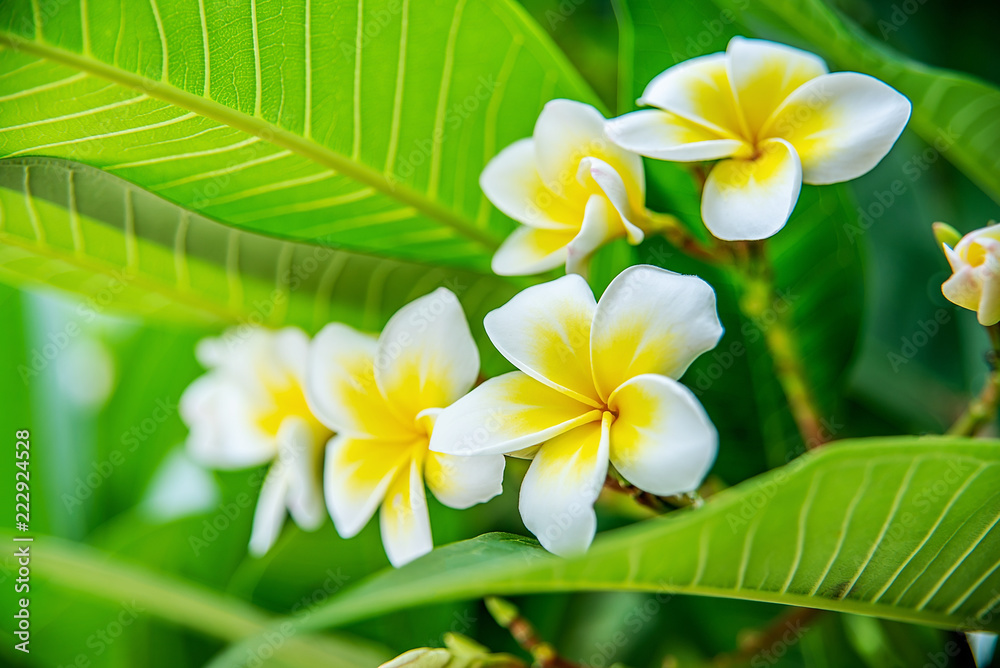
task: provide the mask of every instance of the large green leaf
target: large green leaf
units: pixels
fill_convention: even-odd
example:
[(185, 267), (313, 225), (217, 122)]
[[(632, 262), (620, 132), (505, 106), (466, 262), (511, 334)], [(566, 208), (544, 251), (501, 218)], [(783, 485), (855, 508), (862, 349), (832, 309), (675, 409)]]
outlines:
[(503, 146), (530, 133), (541, 104), (559, 95), (593, 102), (593, 95), (540, 29), (509, 0), (379, 0), (344, 2), (337, 0), (155, 0), (121, 3), (68, 0), (55, 8), (29, 0), (9, 0), (0, 9), (0, 91), (0, 158), (39, 154), (72, 159), (101, 167), (197, 212), (248, 229), (304, 239), (320, 239), (343, 248), (486, 269), (491, 252), (514, 225), (483, 197), (477, 182), (482, 166)]
[(897, 53), (820, 0), (762, 0), (758, 3), (747, 3), (740, 0), (715, 0), (719, 6), (740, 14), (752, 15), (805, 41), (805, 46), (821, 52), (842, 68), (860, 71), (876, 76), (897, 89), (913, 102), (913, 111), (910, 127), (973, 180), (996, 201), (1000, 202), (1000, 90), (969, 75), (925, 65)]
[(748, 599), (842, 611), (951, 628), (1000, 629), (996, 608), (1000, 600), (1000, 496), (1000, 441), (910, 437), (839, 442), (717, 495), (701, 509), (679, 512), (601, 535), (585, 556), (569, 560), (549, 556), (533, 540), (505, 534), (494, 534), (446, 546), (404, 568), (383, 573), (319, 606), (301, 627), (312, 629), (339, 626), (394, 610), (430, 602), (503, 594), (580, 590), (632, 590), (670, 592)]
[(78, 308), (83, 321), (107, 309), (199, 322), (220, 323), (236, 321), (277, 325), (290, 322), (313, 330), (332, 319), (375, 329), (401, 305), (439, 285), (447, 285), (462, 298), (475, 326), (485, 311), (513, 295), (514, 286), (494, 276), (456, 269), (431, 268), (424, 265), (273, 238), (225, 226), (173, 204), (98, 169), (62, 160), (36, 158), (0, 159), (0, 276), (11, 282), (25, 281), (69, 290), (87, 297)]

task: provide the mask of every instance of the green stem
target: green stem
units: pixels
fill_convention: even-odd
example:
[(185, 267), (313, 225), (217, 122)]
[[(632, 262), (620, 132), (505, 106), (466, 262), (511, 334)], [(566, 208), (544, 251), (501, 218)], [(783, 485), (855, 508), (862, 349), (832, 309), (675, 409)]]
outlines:
[(949, 429), (946, 433), (950, 435), (974, 436), (995, 417), (1000, 403), (1000, 325), (994, 325), (987, 328), (991, 341), (991, 349), (987, 355), (987, 359), (990, 369), (986, 382), (979, 395), (971, 401), (967, 409)]
[(742, 292), (738, 305), (745, 316), (760, 324), (766, 346), (772, 358), (775, 376), (781, 386), (796, 425), (807, 448), (815, 448), (827, 442), (828, 438), (820, 420), (815, 400), (808, 382), (798, 343), (795, 337), (790, 317), (790, 309), (775, 308), (778, 299), (773, 280), (772, 269), (765, 256), (763, 243), (748, 243), (739, 249), (735, 266), (736, 282)]
[(687, 255), (714, 265), (724, 265), (732, 262), (732, 256), (728, 248), (713, 241), (705, 242), (695, 237), (678, 218), (670, 214), (654, 212), (647, 210), (646, 217), (641, 226), (647, 234), (657, 233), (662, 235), (676, 248)]
[[(275, 629), (276, 617), (244, 602), (166, 574), (156, 573), (112, 557), (88, 546), (50, 537), (35, 537), (33, 541), (18, 544), (30, 548), (32, 575), (55, 586), (116, 604), (128, 605), (162, 620), (226, 641), (235, 641)], [(270, 650), (291, 666), (323, 666), (327, 668), (360, 668), (369, 666), (382, 658), (382, 652), (330, 636), (294, 637), (288, 634), (281, 636), (281, 642), (269, 642)], [(9, 538), (13, 535), (4, 530), (0, 534)]]

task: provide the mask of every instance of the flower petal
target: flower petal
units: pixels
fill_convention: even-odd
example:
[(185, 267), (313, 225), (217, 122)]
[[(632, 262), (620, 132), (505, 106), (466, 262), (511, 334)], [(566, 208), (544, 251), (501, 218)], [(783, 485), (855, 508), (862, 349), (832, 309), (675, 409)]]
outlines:
[(519, 501), (519, 509), (525, 525), (548, 551), (561, 556), (570, 556), (586, 552), (596, 532), (596, 517), (593, 506), (602, 489), (608, 470), (610, 413), (605, 413), (601, 422), (592, 422), (557, 436), (543, 445), (535, 456), (522, 483)]
[(499, 454), (495, 455), (463, 456), (429, 452), (425, 461), (425, 480), (432, 493), (442, 503), (455, 509), (465, 509), (479, 503), (484, 503), (502, 493), (503, 476), (505, 465), (505, 457)]
[(514, 230), (501, 245), (492, 258), (491, 269), (497, 274), (503, 276), (513, 276), (537, 274), (557, 268), (566, 262), (567, 247), (577, 233), (577, 228), (571, 228), (565, 231), (545, 230), (524, 226)]
[[(623, 231), (632, 245), (642, 243), (644, 236), (643, 232), (637, 225), (645, 216), (639, 205), (642, 203), (634, 203), (630, 198), (627, 186), (621, 174), (605, 161), (594, 157), (588, 157), (581, 161), (580, 170), (589, 173), (589, 177), (600, 189), (617, 212), (617, 216), (608, 216), (614, 222), (615, 237)], [(586, 214), (583, 225), (586, 226)]]
[(613, 280), (598, 303), (591, 335), (591, 354), (596, 385), (602, 397), (607, 397), (625, 381), (641, 374), (653, 373), (679, 378), (695, 358), (716, 345), (723, 332), (716, 310), (715, 292), (706, 282), (695, 276), (686, 276), (647, 265), (637, 265), (627, 269)]
[(444, 287), (415, 300), (400, 309), (391, 317), (379, 338), (374, 365), (375, 381), (383, 395), (402, 421), (411, 423), (423, 409), (450, 405), (472, 387), (479, 373), (479, 354), (461, 305), (454, 293)]
[(555, 195), (545, 186), (536, 167), (534, 141), (530, 139), (522, 139), (511, 144), (490, 160), (480, 177), (480, 185), (487, 198), (503, 213), (513, 219), (529, 226), (545, 229), (577, 228), (581, 207), (574, 207), (563, 198)]
[[(590, 197), (587, 204), (582, 226), (579, 232), (567, 246), (566, 273), (588, 276), (590, 261), (594, 253), (602, 246), (614, 239), (623, 235), (624, 229), (623, 222), (618, 212), (607, 197), (595, 194)], [(642, 232), (638, 230), (638, 235), (641, 241)], [(634, 229), (638, 229), (630, 225)]]
[(325, 512), (318, 468), (320, 448), (317, 447), (315, 436), (308, 422), (298, 416), (290, 416), (283, 421), (277, 436), (279, 447), (279, 458), (289, 485), (286, 502), (290, 513), (298, 526), (307, 531), (316, 530), (322, 523)]
[(654, 106), (682, 117), (715, 133), (719, 138), (742, 139), (745, 135), (728, 76), (726, 53), (716, 53), (687, 60), (671, 67), (652, 80), (647, 86), (638, 102), (642, 105)]
[(360, 437), (400, 440), (412, 437), (412, 427), (399, 421), (380, 392), (375, 381), (374, 360), (377, 349), (376, 339), (339, 323), (332, 323), (324, 327), (313, 340), (310, 350), (310, 362), (306, 377), (306, 394), (309, 406), (317, 419), (334, 431)]
[(595, 407), (600, 405), (599, 398), (594, 387), (589, 346), (592, 322), (596, 308), (596, 302), (590, 287), (582, 277), (573, 274), (523, 290), (504, 305), (485, 315), (484, 326), (490, 339), (499, 352), (519, 369), (536, 380)]
[(286, 500), (289, 484), (284, 468), (280, 462), (276, 462), (270, 469), (264, 479), (253, 518), (249, 548), (251, 554), (258, 557), (263, 556), (273, 545), (279, 536), (285, 519), (287, 515)]
[(419, 461), (413, 457), (408, 465), (399, 470), (388, 489), (380, 514), (380, 527), (383, 544), (390, 562), (394, 567), (399, 567), (431, 551), (433, 547), (429, 516), (423, 481), (421, 477)]
[(345, 538), (353, 537), (363, 528), (383, 499), (390, 484), (396, 474), (407, 462), (411, 454), (410, 444), (356, 438), (346, 435), (337, 435), (330, 440), (326, 449), (324, 484), (326, 504), (338, 533)]
[(619, 173), (628, 185), (630, 197), (640, 203), (644, 201), (645, 193), (644, 173), (641, 158), (634, 153), (626, 150), (611, 141), (605, 133), (606, 120), (597, 109), (584, 103), (562, 99), (547, 102), (536, 122), (533, 135), (537, 168), (542, 180), (552, 192), (564, 196), (568, 201), (586, 202), (586, 193), (583, 185), (577, 180), (578, 167), (582, 158), (593, 157), (603, 160)]
[(658, 495), (670, 495), (688, 492), (697, 489), (714, 461), (718, 445), (718, 433), (703, 408), (690, 390), (673, 379), (648, 373), (628, 380), (615, 391), (608, 405), (618, 415), (610, 429), (610, 459), (625, 479), (640, 489)]
[(702, 202), (702, 216), (707, 227), (717, 238), (725, 240), (757, 240), (770, 237), (784, 227), (797, 201), (802, 181), (801, 167), (795, 150), (784, 140), (767, 140), (761, 144), (761, 154), (752, 160), (732, 159), (718, 163), (711, 171), (705, 185)]
[(818, 56), (786, 45), (765, 40), (749, 39), (737, 36), (732, 38), (727, 48), (727, 52), (730, 78), (737, 101), (751, 136), (755, 136), (785, 99), (801, 85), (828, 72), (826, 65)]
[(762, 132), (767, 136), (785, 139), (794, 147), (801, 161), (804, 181), (810, 184), (830, 184), (854, 179), (872, 170), (889, 151), (904, 129), (911, 112), (910, 102), (893, 88), (870, 76), (849, 72), (822, 75), (808, 82), (793, 92), (778, 110)]
[(633, 152), (656, 159), (685, 162), (715, 160), (731, 156), (745, 144), (739, 139), (723, 138), (716, 132), (671, 113), (657, 109), (648, 109), (629, 113), (608, 122), (607, 132), (611, 139), (619, 145)]
[(538, 444), (581, 424), (597, 419), (601, 413), (591, 406), (578, 401), (542, 383), (519, 371), (515, 371), (488, 380), (441, 412), (434, 427), (430, 442), (430, 449), (436, 452), (455, 455), (482, 455), (512, 452)]
[(184, 390), (179, 403), (179, 412), (189, 431), (186, 446), (193, 459), (205, 466), (223, 469), (235, 469), (261, 465), (274, 458), (277, 451), (275, 441), (255, 425), (254, 413), (243, 386), (237, 378), (228, 376), (219, 369), (196, 379)]

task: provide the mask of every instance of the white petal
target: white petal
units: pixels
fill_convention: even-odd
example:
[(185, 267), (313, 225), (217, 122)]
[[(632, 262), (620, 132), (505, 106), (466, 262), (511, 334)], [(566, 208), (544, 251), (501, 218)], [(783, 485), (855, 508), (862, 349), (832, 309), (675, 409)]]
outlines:
[(223, 469), (236, 469), (260, 465), (273, 459), (277, 451), (275, 441), (256, 426), (251, 401), (246, 395), (245, 387), (236, 379), (217, 369), (193, 381), (182, 394), (179, 404), (179, 414), (190, 429), (186, 447), (194, 460), (205, 466)]
[(479, 373), (479, 354), (461, 305), (455, 295), (445, 287), (438, 289), (404, 306), (392, 316), (379, 337), (375, 360), (375, 378), (380, 391), (402, 420), (412, 422), (423, 409), (450, 405), (472, 387)]
[(595, 194), (589, 198), (580, 232), (573, 239), (567, 247), (566, 274), (576, 274), (586, 277), (589, 273), (589, 266), (592, 255), (602, 246), (614, 239), (623, 235), (624, 228), (619, 214), (607, 197)]
[(710, 172), (704, 188), (702, 203), (702, 216), (707, 227), (717, 238), (725, 240), (757, 240), (770, 237), (783, 228), (796, 204), (802, 183), (802, 171), (796, 151), (784, 140), (769, 140), (761, 144), (762, 154), (753, 160), (731, 159), (718, 163)]
[(978, 311), (982, 292), (982, 280), (976, 267), (966, 266), (959, 269), (942, 284), (942, 292), (947, 299), (957, 305), (970, 310)]
[[(634, 205), (630, 198), (627, 186), (621, 174), (611, 165), (605, 161), (594, 157), (588, 157), (581, 161), (580, 170), (589, 172), (590, 177), (604, 193), (617, 212), (620, 221), (609, 216), (615, 223), (614, 228), (617, 235), (621, 233), (623, 227), (630, 244), (636, 245), (644, 239), (643, 231), (636, 225), (643, 220), (644, 213)], [(583, 224), (586, 225), (586, 216)]]
[(534, 143), (532, 139), (522, 139), (505, 148), (488, 163), (480, 177), (480, 185), (487, 198), (503, 213), (513, 219), (529, 226), (546, 229), (576, 228), (579, 216), (579, 207), (573, 207), (560, 197), (548, 190), (539, 175), (536, 165)]
[(567, 247), (577, 233), (577, 228), (571, 228), (566, 231), (544, 230), (526, 226), (522, 226), (514, 230), (501, 245), (493, 257), (491, 267), (494, 273), (503, 276), (531, 275), (545, 272), (564, 265), (567, 255)]
[(721, 138), (742, 139), (745, 135), (742, 123), (728, 78), (726, 53), (719, 53), (693, 58), (671, 67), (652, 80), (639, 100), (639, 104), (654, 106), (670, 112), (712, 131)]
[(392, 566), (399, 567), (431, 551), (433, 547), (429, 517), (423, 481), (421, 477), (419, 465), (415, 458), (410, 460), (409, 465), (400, 470), (387, 491), (380, 515), (380, 525), (383, 544)]
[(591, 354), (597, 386), (603, 397), (607, 397), (625, 381), (638, 375), (652, 373), (679, 378), (695, 358), (716, 345), (724, 331), (717, 315), (715, 292), (706, 282), (695, 276), (686, 276), (648, 265), (637, 265), (627, 269), (613, 280), (598, 303), (591, 335)]
[(824, 75), (806, 83), (791, 94), (764, 130), (765, 135), (783, 138), (790, 142), (800, 157), (804, 182), (812, 184), (829, 184), (854, 179), (872, 170), (889, 151), (904, 129), (911, 112), (910, 102), (894, 89), (872, 77), (857, 73), (844, 72)]
[(602, 489), (608, 470), (610, 413), (600, 422), (593, 422), (579, 427), (554, 438), (543, 445), (534, 458), (522, 483), (519, 502), (519, 509), (525, 525), (548, 551), (561, 556), (571, 556), (585, 552), (592, 541), (596, 531), (596, 516), (592, 507)]
[(609, 406), (618, 415), (610, 429), (610, 458), (623, 477), (638, 488), (657, 495), (672, 495), (696, 490), (714, 462), (718, 445), (718, 434), (703, 408), (690, 390), (671, 378), (649, 374), (630, 379), (616, 390), (610, 399)]
[(589, 350), (591, 325), (597, 303), (587, 282), (577, 274), (567, 276), (523, 290), (501, 307), (487, 314), (483, 322), (487, 333), (497, 350), (518, 368), (533, 378), (594, 407), (600, 406), (594, 385)]
[(733, 155), (744, 144), (740, 139), (724, 138), (718, 133), (671, 113), (657, 109), (648, 109), (629, 113), (608, 122), (607, 131), (611, 139), (624, 148), (642, 155), (657, 159), (683, 162), (716, 160)]
[(430, 439), (430, 450), (455, 455), (482, 455), (512, 452), (538, 444), (576, 426), (596, 419), (601, 414), (597, 410), (541, 383), (518, 370), (488, 380), (439, 414)]
[(293, 416), (284, 419), (277, 436), (280, 461), (288, 481), (287, 504), (289, 511), (297, 525), (307, 531), (315, 530), (322, 524), (324, 513), (323, 494), (320, 487), (319, 456), (315, 433), (304, 419)]
[(356, 535), (365, 525), (383, 499), (390, 484), (397, 471), (409, 461), (411, 449), (407, 443), (397, 443), (355, 438), (345, 435), (337, 435), (329, 441), (326, 451), (324, 486), (327, 507), (339, 534), (346, 538)]
[(824, 61), (813, 54), (785, 45), (765, 40), (749, 39), (737, 36), (730, 41), (727, 50), (729, 73), (735, 95), (751, 136), (755, 136), (785, 99), (801, 85), (828, 72)]
[(540, 176), (549, 189), (582, 207), (589, 193), (577, 178), (580, 161), (587, 157), (601, 159), (620, 175), (626, 184), (630, 199), (636, 207), (645, 204), (645, 178), (641, 157), (613, 143), (605, 132), (605, 119), (594, 107), (580, 102), (558, 99), (547, 102), (537, 121), (533, 134), (536, 162)]
[(266, 475), (256, 507), (253, 520), (249, 548), (251, 554), (258, 557), (264, 555), (275, 543), (281, 531), (286, 515), (286, 498), (289, 483), (283, 467), (280, 462), (274, 464)]
[(402, 440), (412, 436), (412, 425), (404, 425), (395, 415), (379, 391), (375, 381), (374, 360), (377, 349), (376, 339), (339, 323), (333, 323), (324, 327), (314, 338), (310, 348), (309, 365), (306, 376), (306, 397), (313, 414), (331, 430), (359, 437), (383, 438), (389, 440)]
[(505, 466), (505, 456), (499, 455), (460, 456), (429, 452), (425, 461), (425, 470), (424, 474), (427, 485), (436, 498), (444, 504), (453, 508), (464, 509), (479, 503), (484, 503), (502, 493), (503, 474)]

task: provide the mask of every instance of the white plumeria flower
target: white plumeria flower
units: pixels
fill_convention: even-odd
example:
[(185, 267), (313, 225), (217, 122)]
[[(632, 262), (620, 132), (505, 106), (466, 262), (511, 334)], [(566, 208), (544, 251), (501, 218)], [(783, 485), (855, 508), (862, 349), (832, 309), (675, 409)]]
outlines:
[(481, 174), (480, 183), (483, 192), (498, 209), (523, 225), (510, 235), (493, 257), (492, 268), (498, 275), (524, 275), (541, 273), (565, 264), (567, 273), (585, 273), (588, 259), (595, 250), (612, 239), (624, 237), (634, 245), (643, 240), (641, 227), (645, 220), (645, 181), (641, 157), (612, 143), (605, 133), (605, 119), (594, 107), (578, 102), (559, 99), (546, 104), (535, 125), (532, 138), (516, 141), (493, 158)]
[(829, 73), (823, 61), (812, 54), (774, 42), (733, 37), (726, 52), (697, 57), (667, 69), (648, 85), (638, 103), (658, 108), (633, 112), (609, 122), (608, 134), (623, 147), (649, 157), (680, 162), (722, 160), (709, 172), (702, 199), (702, 218), (713, 235), (724, 240), (757, 240), (772, 236), (784, 226), (796, 204), (802, 183), (820, 185), (852, 180), (870, 171), (890, 150), (908, 121), (911, 105), (903, 95), (873, 77), (853, 72)]
[(340, 324), (328, 324), (313, 340), (307, 377), (307, 398), (316, 416), (338, 434), (327, 443), (324, 483), (327, 506), (340, 535), (348, 539), (362, 530), (381, 503), (380, 526), (385, 549), (391, 563), (397, 567), (430, 551), (433, 547), (424, 487), (425, 481), (440, 502), (460, 510), (489, 500), (502, 491), (504, 456), (464, 457), (428, 452), (428, 443), (439, 411), (469, 391), (479, 374), (479, 355), (457, 297), (442, 287), (398, 310), (377, 339)]
[(322, 446), (331, 434), (311, 413), (303, 395), (309, 337), (296, 327), (273, 331), (260, 328), (230, 330), (224, 337), (201, 340), (195, 354), (209, 371), (190, 385), (182, 395), (179, 406), (181, 416), (190, 429), (187, 446), (192, 458), (206, 466), (223, 469), (238, 469), (273, 462), (264, 480), (254, 516), (250, 544), (251, 553), (262, 556), (276, 541), (288, 512), (304, 530), (314, 530), (322, 524), (324, 514), (319, 468)]
[(546, 549), (565, 556), (585, 551), (595, 535), (596, 519), (593, 507), (605, 481), (610, 461), (625, 479), (642, 490), (663, 496), (696, 490), (713, 462), (717, 448), (717, 432), (696, 397), (677, 380), (697, 356), (715, 346), (723, 331), (717, 315), (714, 290), (702, 280), (641, 264), (627, 269), (614, 279), (597, 304), (585, 280), (575, 274), (526, 289), (484, 319), (487, 332), (497, 349), (519, 369), (487, 381), (440, 414), (431, 442), (431, 450), (447, 453), (516, 453), (534, 457), (521, 487), (520, 511), (525, 524)]
[(948, 300), (959, 306), (976, 312), (979, 323), (985, 326), (991, 326), (1000, 322), (1000, 227), (994, 224), (971, 232), (962, 237), (952, 228), (942, 223), (934, 223), (935, 232), (954, 273), (942, 286), (942, 292)]

